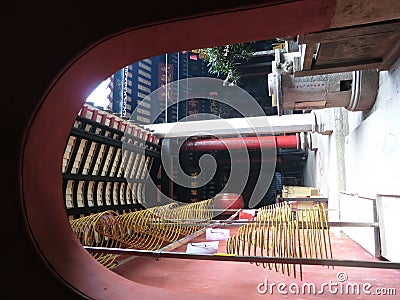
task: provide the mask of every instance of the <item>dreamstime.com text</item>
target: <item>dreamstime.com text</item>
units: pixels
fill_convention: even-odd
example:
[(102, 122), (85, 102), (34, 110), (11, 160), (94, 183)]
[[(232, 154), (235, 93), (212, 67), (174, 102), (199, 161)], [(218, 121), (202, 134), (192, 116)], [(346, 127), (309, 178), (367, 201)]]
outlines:
[(320, 295), (329, 293), (335, 295), (387, 295), (396, 295), (396, 288), (390, 287), (374, 287), (373, 284), (366, 282), (361, 284), (348, 281), (348, 275), (344, 272), (339, 272), (337, 275), (337, 281), (330, 280), (324, 283), (318, 284), (306, 282), (302, 283), (290, 283), (290, 284), (282, 282), (278, 283), (272, 282), (268, 282), (268, 279), (264, 279), (264, 282), (259, 283), (257, 286), (258, 293), (263, 294), (278, 294), (285, 295), (289, 294), (296, 295)]

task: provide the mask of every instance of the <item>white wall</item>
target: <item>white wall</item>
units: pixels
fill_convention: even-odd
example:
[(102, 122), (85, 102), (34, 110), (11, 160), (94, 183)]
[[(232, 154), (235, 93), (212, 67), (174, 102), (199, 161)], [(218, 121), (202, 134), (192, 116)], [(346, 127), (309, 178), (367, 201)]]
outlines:
[[(340, 202), (340, 219), (344, 222), (350, 222), (373, 223), (375, 222), (374, 211), (375, 210), (374, 203), (377, 199), (364, 197), (358, 195), (343, 193), (341, 193)], [(379, 241), (379, 234), (375, 234), (375, 229), (372, 227), (341, 227), (342, 231), (361, 246), (373, 255), (379, 257), (380, 255), (380, 251), (376, 249), (376, 245)]]
[(398, 214), (400, 211), (400, 196), (382, 195), (378, 195), (377, 200), (378, 213), (380, 229), (380, 233), (382, 250), (382, 256), (391, 261), (400, 262), (400, 241), (399, 237), (400, 223), (400, 219)]
[[(349, 133), (345, 140), (345, 167), (346, 191), (371, 198), (377, 199), (382, 251), (382, 256), (392, 261), (400, 261), (400, 244), (399, 239), (400, 219), (398, 215), (400, 208), (400, 103), (400, 60), (390, 69), (392, 70), (380, 72), (380, 81), (377, 99), (373, 108), (369, 113), (349, 112), (348, 117)], [(341, 220), (366, 221), (371, 220), (371, 202), (366, 199), (361, 199), (357, 196), (342, 195), (340, 204)], [(373, 230), (364, 228), (344, 228), (344, 232), (370, 252), (373, 253)], [(390, 195), (398, 196), (383, 196), (379, 194)]]
[(372, 110), (366, 119), (357, 127), (349, 133), (345, 140), (345, 159), (346, 181), (346, 190), (354, 193), (370, 195), (374, 197), (378, 194), (385, 194), (400, 195), (400, 87), (400, 59), (396, 64), (391, 72), (386, 71), (380, 73), (380, 85), (376, 102)]

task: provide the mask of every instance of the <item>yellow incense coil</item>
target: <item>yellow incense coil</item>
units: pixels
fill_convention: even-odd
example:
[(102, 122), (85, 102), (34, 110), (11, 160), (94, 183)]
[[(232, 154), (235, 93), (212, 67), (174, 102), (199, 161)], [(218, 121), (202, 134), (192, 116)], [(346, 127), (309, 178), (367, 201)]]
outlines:
[[(106, 211), (104, 212), (95, 214), (70, 221), (71, 228), (83, 246), (108, 247), (120, 247), (121, 243), (108, 237), (117, 234), (119, 227), (115, 223), (115, 218), (116, 213), (112, 211)], [(99, 253), (93, 252), (92, 255), (97, 261), (107, 267), (111, 267), (113, 266), (118, 255)]]
[[(228, 254), (247, 256), (283, 257), (292, 258), (332, 258), (332, 250), (329, 233), (326, 210), (323, 204), (319, 204), (307, 209), (295, 210), (286, 202), (276, 204), (260, 208), (255, 219), (257, 222), (244, 225), (239, 228), (237, 234), (228, 238), (226, 245), (226, 250)], [(296, 278), (299, 273), (301, 281), (302, 279), (302, 264), (271, 263), (262, 263), (263, 268), (275, 269), (276, 272), (280, 272)], [(256, 263), (257, 267), (262, 264)]]
[[(182, 237), (190, 234), (203, 227), (205, 223), (212, 219), (213, 200), (209, 199), (195, 203), (181, 205), (174, 203), (122, 214), (111, 211), (107, 211), (87, 216), (70, 221), (70, 226), (83, 246), (98, 246), (110, 248), (118, 248), (122, 247), (146, 250), (157, 250), (165, 245), (175, 241)], [(92, 256), (100, 263), (109, 268), (115, 265), (115, 261), (118, 255), (107, 254), (92, 252)]]

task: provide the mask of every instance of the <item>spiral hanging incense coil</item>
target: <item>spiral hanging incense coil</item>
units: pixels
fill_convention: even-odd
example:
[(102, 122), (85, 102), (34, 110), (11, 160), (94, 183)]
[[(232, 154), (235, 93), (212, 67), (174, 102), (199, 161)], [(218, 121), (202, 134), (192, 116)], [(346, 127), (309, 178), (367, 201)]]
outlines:
[(193, 225), (194, 223), (199, 222), (203, 223), (208, 221), (213, 218), (213, 214), (212, 210), (214, 207), (213, 201), (214, 200), (210, 199), (184, 205), (174, 208), (168, 217), (170, 221), (175, 222), (180, 225), (179, 233), (183, 235), (188, 235), (203, 227), (203, 225)]
[[(188, 235), (205, 226), (203, 225), (196, 225), (196, 222), (203, 223), (212, 218), (213, 201), (210, 199), (194, 203), (182, 205), (174, 203), (133, 212), (121, 214), (111, 211), (107, 211), (87, 216), (70, 221), (71, 227), (83, 246), (112, 247), (124, 247), (147, 250), (158, 250), (167, 243), (173, 242), (184, 236)], [(93, 252), (92, 254), (95, 259), (107, 267), (113, 266), (118, 255), (102, 254)]]
[(168, 213), (168, 212), (173, 210), (176, 204), (169, 204), (163, 206), (151, 208), (129, 213), (119, 215), (116, 217), (116, 221), (119, 225), (121, 229), (121, 235), (113, 237), (129, 247), (139, 249), (154, 250), (158, 249), (162, 246), (164, 242), (171, 242), (176, 240), (179, 236), (179, 226), (171, 226), (169, 221), (164, 218)]
[[(119, 235), (119, 231), (120, 229), (118, 225), (115, 221), (115, 216), (118, 214), (110, 210), (107, 211), (87, 216), (70, 221), (71, 228), (83, 246), (109, 247), (121, 247), (121, 242), (109, 237)], [(113, 254), (95, 253), (95, 252), (91, 254), (98, 262), (109, 268), (113, 266), (118, 255)]]
[[(300, 258), (332, 258), (332, 251), (329, 233), (326, 211), (323, 204), (319, 204), (307, 209), (293, 211), (288, 203), (284, 202), (259, 209), (255, 223), (250, 223), (240, 227), (237, 234), (228, 238), (226, 246), (227, 253), (245, 256), (258, 256), (277, 257)], [(292, 275), (296, 278), (297, 274), (296, 265), (292, 264), (276, 263), (262, 263), (263, 268), (273, 269), (277, 272), (281, 271), (283, 274)], [(302, 266), (299, 265), (300, 278), (302, 279)], [(255, 263), (259, 266), (261, 263)]]
[(131, 247), (139, 249), (154, 250), (158, 249), (166, 242), (174, 242), (182, 236), (188, 235), (204, 226), (200, 226), (193, 225), (193, 220), (198, 220), (202, 221), (212, 219), (212, 200), (205, 200), (198, 202), (189, 204), (181, 205), (174, 203), (125, 214), (120, 215), (116, 217), (118, 223), (121, 227), (121, 236), (114, 238)]

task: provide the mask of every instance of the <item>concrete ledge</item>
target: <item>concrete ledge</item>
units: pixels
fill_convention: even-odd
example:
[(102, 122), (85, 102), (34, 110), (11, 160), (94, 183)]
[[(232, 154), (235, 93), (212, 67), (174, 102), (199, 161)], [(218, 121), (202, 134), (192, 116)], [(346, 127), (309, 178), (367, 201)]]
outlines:
[(377, 195), (377, 209), (378, 213), (379, 225), (381, 244), (382, 249), (381, 250), (382, 256), (391, 261), (400, 262), (400, 243), (399, 236), (398, 232), (400, 227), (400, 220), (398, 216), (398, 212), (400, 211), (400, 195)]
[[(369, 198), (346, 192), (342, 192), (340, 196), (340, 221), (345, 222), (370, 222), (372, 223), (377, 221), (376, 198)], [(380, 257), (381, 255), (378, 229), (374, 228), (358, 227), (342, 227), (342, 231), (367, 251), (376, 257)]]

